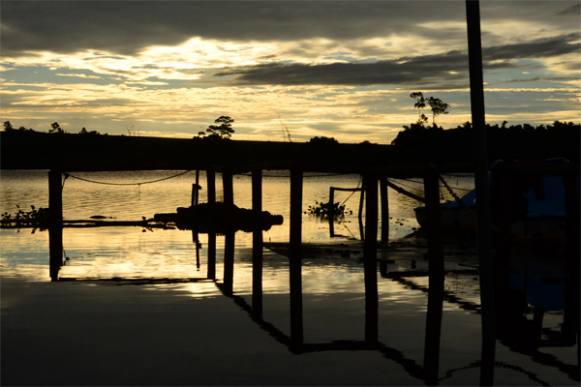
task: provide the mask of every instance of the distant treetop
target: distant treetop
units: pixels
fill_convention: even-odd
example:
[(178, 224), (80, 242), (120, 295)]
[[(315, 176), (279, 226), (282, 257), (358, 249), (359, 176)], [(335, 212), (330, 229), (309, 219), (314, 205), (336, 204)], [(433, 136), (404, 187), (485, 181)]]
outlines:
[(229, 116), (223, 115), (214, 120), (214, 125), (210, 125), (205, 131), (200, 131), (197, 136), (194, 137), (194, 139), (201, 139), (205, 138), (214, 139), (229, 139), (235, 131), (232, 127), (232, 124), (235, 120)]
[(440, 99), (432, 96), (425, 98), (422, 92), (413, 92), (410, 94), (410, 98), (415, 99), (414, 107), (418, 110), (418, 121), (415, 123), (418, 125), (423, 126), (428, 122), (428, 118), (423, 112), (423, 110), (426, 106), (426, 104), (429, 105), (432, 112), (432, 125), (436, 125), (435, 120), (438, 115), (444, 114), (448, 114), (449, 104), (444, 102)]

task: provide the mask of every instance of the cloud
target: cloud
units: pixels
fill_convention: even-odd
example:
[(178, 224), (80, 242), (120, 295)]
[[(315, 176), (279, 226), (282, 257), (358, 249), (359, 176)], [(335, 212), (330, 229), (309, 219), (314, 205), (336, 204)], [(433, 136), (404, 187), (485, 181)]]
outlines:
[[(133, 54), (150, 45), (175, 45), (194, 37), (209, 39), (246, 41), (285, 41), (318, 38), (343, 40), (386, 36), (412, 30), (427, 38), (438, 34), (449, 39), (450, 28), (441, 28), (446, 25), (461, 26), (465, 23), (464, 1), (285, 1), (281, 0), (261, 1), (84, 1), (25, 1), (3, 0), (2, 4), (1, 43), (4, 54), (13, 55), (28, 51), (49, 51), (63, 53), (91, 49), (127, 54)], [(518, 14), (521, 19), (526, 18), (541, 28), (560, 32), (562, 28), (576, 29), (577, 25), (572, 21), (564, 22), (563, 17), (556, 15), (566, 7), (574, 5), (575, 1), (528, 2), (516, 1), (482, 3), (483, 21), (511, 19), (506, 16)], [(440, 32), (417, 25), (440, 25)], [(464, 34), (463, 28), (453, 28), (457, 33)]]
[[(277, 1), (120, 1), (108, 2), (84, 1), (3, 1), (2, 46), (6, 53), (27, 50), (46, 50), (60, 52), (71, 52), (90, 48), (126, 53), (133, 53), (149, 45), (174, 45), (194, 36), (218, 39), (259, 40), (290, 40), (315, 37), (350, 38), (381, 35), (388, 31), (403, 27), (413, 14), (414, 6), (400, 2), (396, 8), (390, 2), (364, 1), (360, 2), (330, 1), (301, 2)], [(434, 5), (426, 4), (427, 13), (421, 19), (446, 18), (452, 13), (462, 17), (462, 10), (445, 12)], [(395, 25), (389, 21), (398, 21)]]
[[(227, 76), (234, 77), (235, 81), (244, 84), (273, 84), (296, 85), (307, 84), (366, 85), (377, 84), (408, 85), (420, 84), (424, 87), (437, 87), (443, 85), (450, 87), (457, 87), (467, 82), (467, 54), (459, 51), (450, 51), (445, 53), (379, 61), (371, 63), (338, 63), (315, 65), (296, 63), (289, 64), (273, 63), (238, 68), (218, 72), (216, 76)], [(574, 52), (579, 49), (578, 34), (569, 34), (564, 36), (535, 40), (530, 42), (485, 48), (483, 52), (485, 69), (489, 69), (514, 67), (512, 60), (524, 58), (543, 58)]]
[(558, 11), (558, 15), (574, 15), (578, 17), (581, 15), (581, 4), (575, 4), (559, 12)]
[(533, 41), (527, 42), (487, 48), (483, 50), (484, 57), (488, 60), (497, 60), (516, 59), (525, 57), (528, 58), (537, 58), (555, 56), (578, 52), (581, 47), (581, 45), (578, 41), (581, 36), (579, 33), (574, 33), (555, 37), (539, 39)]

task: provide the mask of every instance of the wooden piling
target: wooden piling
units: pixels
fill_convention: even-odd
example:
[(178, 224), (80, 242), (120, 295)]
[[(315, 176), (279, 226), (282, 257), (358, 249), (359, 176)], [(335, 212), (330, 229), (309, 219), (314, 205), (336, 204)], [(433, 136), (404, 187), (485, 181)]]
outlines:
[(381, 212), (381, 225), (382, 223), (381, 232), (381, 243), (382, 247), (387, 248), (389, 241), (389, 206), (387, 184), (387, 177), (381, 177), (379, 181), (380, 192)]
[(364, 249), (364, 272), (365, 294), (365, 340), (369, 343), (376, 343), (378, 339), (378, 300), (377, 277), (377, 228), (378, 212), (377, 203), (378, 199), (377, 194), (377, 189), (378, 181), (377, 176), (369, 174), (363, 177), (363, 187), (365, 187), (365, 226)]
[[(254, 316), (258, 318), (262, 318), (262, 292), (263, 250), (263, 231), (261, 225), (257, 222), (253, 231), (252, 260), (252, 308)], [(262, 211), (262, 171), (259, 169), (252, 171), (252, 208), (255, 214), (260, 214)]]
[(199, 202), (199, 193), (200, 189), (199, 180), (199, 170), (196, 170), (195, 177), (195, 181), (192, 185), (192, 189), (191, 204), (193, 206), (198, 204)]
[[(207, 277), (210, 279), (216, 279), (216, 232), (210, 230), (208, 233), (208, 239), (207, 246), (208, 244), (207, 257)], [(215, 171), (211, 169), (206, 170), (207, 186), (207, 203), (211, 205), (215, 203), (216, 199), (215, 180)]]
[[(225, 232), (224, 263), (223, 284), (225, 294), (232, 294), (233, 290), (234, 253), (235, 235), (235, 231), (229, 231), (231, 230)], [(226, 170), (222, 172), (224, 205), (233, 205), (234, 201), (233, 194), (233, 179), (231, 171)]]
[(302, 347), (303, 341), (302, 288), (302, 267), (301, 258), (302, 230), (302, 203), (303, 175), (302, 171), (296, 170), (291, 170), (290, 221), (290, 244), (289, 248), (290, 252), (289, 262), (290, 270), (290, 301), (291, 323), (291, 344), (294, 349), (298, 350)]
[(424, 362), (425, 380), (428, 385), (434, 385), (438, 383), (439, 369), (440, 345), (443, 300), (444, 288), (444, 265), (441, 236), (440, 233), (440, 203), (439, 180), (438, 175), (435, 170), (430, 169), (424, 177), (424, 188), (426, 204), (427, 222), (427, 234), (429, 269), (429, 279), (428, 308), (426, 318), (426, 328), (424, 352)]
[(365, 184), (365, 180), (363, 180), (361, 189), (360, 194), (359, 206), (358, 211), (358, 223), (359, 227), (360, 237), (362, 240), (365, 239), (365, 233), (363, 221), (363, 212), (365, 196), (366, 187)]
[(59, 170), (50, 170), (48, 174), (49, 192), (49, 213), (50, 219), (49, 230), (49, 256), (50, 276), (52, 281), (58, 281), (58, 274), (63, 263), (63, 221), (62, 198), (62, 172)]

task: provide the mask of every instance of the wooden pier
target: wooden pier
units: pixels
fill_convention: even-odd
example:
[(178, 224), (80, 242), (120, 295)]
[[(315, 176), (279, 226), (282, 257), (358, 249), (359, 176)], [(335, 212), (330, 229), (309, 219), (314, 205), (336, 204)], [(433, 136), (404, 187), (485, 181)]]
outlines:
[[(139, 170), (157, 169), (178, 170), (205, 170), (207, 178), (207, 196), (209, 204), (216, 201), (216, 171), (221, 172), (225, 203), (233, 204), (233, 173), (250, 172), (252, 176), (252, 206), (254, 211), (262, 211), (262, 170), (290, 170), (290, 251), (289, 266), (292, 348), (299, 349), (303, 344), (301, 245), (303, 178), (305, 172), (350, 173), (362, 175), (365, 201), (364, 266), (366, 303), (365, 307), (366, 321), (364, 336), (367, 342), (376, 343), (378, 334), (377, 320), (378, 306), (377, 273), (378, 201), (381, 197), (381, 215), (384, 225), (381, 231), (381, 241), (387, 244), (389, 216), (386, 189), (386, 177), (427, 177), (426, 185), (433, 193), (438, 191), (437, 170), (444, 172), (471, 172), (473, 163), (468, 154), (445, 155), (427, 160), (425, 155), (400, 150), (390, 146), (373, 144), (332, 144), (325, 146), (303, 143), (232, 141), (217, 141), (116, 136), (88, 136), (61, 134), (57, 135), (38, 133), (0, 133), (1, 164), (4, 169), (49, 169), (50, 213), (53, 220), (50, 229), (51, 278), (58, 281), (58, 272), (62, 262), (62, 174), (66, 172), (84, 171)], [(262, 231), (256, 229), (253, 234), (253, 310), (256, 317), (262, 316)], [(224, 267), (222, 289), (227, 296), (233, 293), (235, 234), (231, 232), (225, 235)], [(207, 278), (216, 279), (216, 233), (210, 232), (208, 236)], [(434, 253), (434, 259), (441, 259), (441, 254)]]
[[(303, 179), (306, 172), (360, 174), (362, 178), (361, 192), (365, 209), (364, 246), (363, 266), (365, 290), (365, 323), (363, 329), (364, 343), (377, 349), (382, 345), (378, 340), (378, 309), (377, 256), (378, 235), (382, 245), (387, 245), (389, 232), (389, 204), (387, 198), (388, 178), (423, 177), (428, 220), (429, 294), (425, 344), (426, 354), (422, 368), (428, 384), (436, 383), (438, 376), (438, 358), (431, 355), (439, 352), (444, 284), (443, 254), (439, 232), (439, 174), (473, 172), (475, 163), (470, 150), (461, 150), (456, 154), (438, 154), (437, 150), (429, 154), (374, 144), (333, 144), (323, 147), (305, 143), (256, 142), (244, 141), (203, 141), (175, 139), (113, 136), (91, 136), (32, 133), (0, 133), (0, 161), (2, 169), (48, 169), (50, 227), (49, 232), (50, 256), (50, 277), (56, 281), (63, 262), (62, 233), (62, 186), (64, 173), (79, 171), (168, 170), (204, 170), (206, 174), (207, 202), (216, 203), (216, 172), (221, 173), (225, 203), (234, 204), (233, 174), (250, 172), (252, 181), (252, 211), (262, 211), (262, 182), (264, 170), (290, 170), (289, 272), (290, 332), (287, 343), (292, 351), (299, 352), (309, 349), (304, 342), (302, 292), (302, 219)], [(252, 298), (251, 315), (258, 321), (262, 321), (263, 308), (262, 303), (262, 231), (256, 228), (253, 232), (252, 275)], [(226, 296), (234, 297), (235, 232), (225, 234), (224, 271), (220, 287)], [(207, 258), (207, 279), (216, 280), (216, 231), (208, 233)], [(578, 306), (567, 311), (566, 325), (569, 331), (579, 320)], [(578, 214), (578, 206), (572, 198), (573, 184), (568, 180), (568, 213)], [(572, 165), (566, 168), (555, 168), (555, 173), (579, 176), (579, 165)], [(578, 220), (571, 215), (569, 233), (571, 241), (578, 232)], [(571, 281), (568, 285), (568, 299), (579, 300), (572, 295), (578, 291), (578, 282)], [(571, 254), (570, 267), (578, 269), (578, 255)], [(380, 215), (384, 226), (378, 234), (378, 220)], [(197, 201), (198, 189), (193, 189), (192, 194)]]

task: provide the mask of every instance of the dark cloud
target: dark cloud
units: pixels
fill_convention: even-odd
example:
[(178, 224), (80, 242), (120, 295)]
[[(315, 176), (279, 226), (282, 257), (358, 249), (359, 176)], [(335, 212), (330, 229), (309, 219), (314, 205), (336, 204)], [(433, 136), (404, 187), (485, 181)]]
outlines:
[(576, 42), (580, 37), (579, 32), (561, 36), (535, 40), (530, 42), (507, 45), (487, 48), (483, 50), (485, 58), (489, 60), (502, 60), (526, 57), (545, 57), (561, 55), (579, 51), (581, 45)]
[[(425, 83), (436, 82), (443, 79), (452, 80), (461, 80), (465, 77), (459, 71), (467, 66), (467, 57), (458, 53), (452, 53), (448, 56), (430, 56), (431, 60), (426, 57), (402, 62), (389, 60), (370, 63), (336, 63), (320, 65), (294, 64), (270, 64), (251, 66), (247, 68), (229, 70), (216, 74), (220, 76), (236, 76), (236, 82), (247, 84), (259, 84), (266, 83), (292, 85), (319, 84), (361, 85), (378, 84), (407, 84), (421, 82)], [(449, 73), (454, 70), (458, 71), (456, 75)]]
[[(465, 22), (464, 1), (420, 1), (416, 0), (400, 1), (224, 1), (19, 1), (2, 0), (1, 43), (3, 54), (15, 54), (23, 51), (46, 50), (57, 52), (71, 52), (82, 49), (98, 49), (122, 53), (133, 53), (146, 46), (156, 44), (174, 45), (194, 36), (219, 39), (246, 40), (291, 40), (315, 37), (323, 37), (341, 40), (363, 37), (386, 36), (392, 33), (417, 33), (429, 38), (439, 31), (420, 29), (416, 24), (426, 22), (456, 21)], [(556, 14), (574, 1), (531, 2), (515, 1), (482, 3), (483, 16), (489, 20), (515, 14), (515, 7), (519, 7), (518, 14), (531, 20), (541, 20), (546, 23), (552, 15), (562, 24), (564, 19)]]
[[(280, 39), (285, 40), (314, 37), (353, 38), (364, 36), (373, 36), (404, 27), (409, 23), (415, 7), (402, 2), (395, 8), (390, 1), (357, 1), (316, 1), (310, 2), (266, 1), (109, 1), (2, 1), (2, 48), (7, 52), (30, 50), (50, 50), (60, 52), (69, 52), (84, 48), (103, 49), (124, 53), (129, 53), (151, 44), (176, 44), (193, 36), (221, 39), (248, 40)], [(444, 10), (425, 2), (426, 14), (415, 18), (419, 21), (449, 19), (454, 15), (462, 21), (462, 10)]]
[(558, 15), (574, 15), (578, 17), (581, 15), (581, 4), (575, 4), (575, 5), (568, 7), (565, 9), (559, 12)]
[[(364, 85), (377, 84), (421, 84), (425, 86), (436, 87), (444, 85), (455, 86), (466, 83), (468, 63), (466, 52), (451, 51), (447, 53), (380, 61), (372, 63), (336, 63), (320, 65), (296, 64), (281, 64), (277, 63), (260, 65), (222, 71), (216, 76), (234, 76), (236, 81), (245, 84), (259, 84), (266, 83), (292, 85), (317, 84)], [(548, 39), (541, 39), (526, 43), (492, 47), (483, 50), (485, 69), (506, 68), (513, 66), (511, 59), (554, 56), (576, 51), (580, 46), (573, 42), (578, 38), (577, 33)]]

